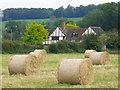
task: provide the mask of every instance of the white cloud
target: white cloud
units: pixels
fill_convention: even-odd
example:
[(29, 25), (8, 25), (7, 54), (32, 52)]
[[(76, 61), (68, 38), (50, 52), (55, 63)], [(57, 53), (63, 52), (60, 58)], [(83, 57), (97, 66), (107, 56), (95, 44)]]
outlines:
[(67, 7), (68, 4), (69, 6), (69, 4), (73, 6), (85, 5), (92, 4), (99, 4), (107, 2), (117, 2), (120, 0), (0, 0), (0, 8), (4, 9), (9, 8), (20, 8), (21, 6), (21, 8), (25, 7), (29, 8), (33, 7), (34, 8), (40, 8), (38, 7), (45, 8), (54, 8), (55, 9), (61, 6)]

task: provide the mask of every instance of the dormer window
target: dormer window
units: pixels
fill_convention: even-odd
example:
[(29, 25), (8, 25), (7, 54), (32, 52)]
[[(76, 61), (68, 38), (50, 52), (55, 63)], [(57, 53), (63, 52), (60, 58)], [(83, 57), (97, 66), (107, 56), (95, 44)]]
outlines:
[(77, 33), (75, 32), (72, 33), (72, 38), (73, 38), (77, 37)]

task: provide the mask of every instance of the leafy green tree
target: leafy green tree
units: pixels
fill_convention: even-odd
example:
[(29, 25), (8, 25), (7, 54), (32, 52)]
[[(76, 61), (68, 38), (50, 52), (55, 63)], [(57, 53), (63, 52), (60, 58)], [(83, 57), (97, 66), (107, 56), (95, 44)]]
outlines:
[(98, 38), (98, 40), (101, 44), (106, 45), (107, 44), (109, 39), (111, 38), (109, 37), (105, 34), (101, 34)]
[(95, 10), (91, 12), (87, 15), (87, 16), (80, 21), (77, 22), (77, 25), (85, 28), (91, 26), (101, 26), (101, 28), (103, 24), (100, 24), (104, 21), (103, 17), (104, 19), (103, 15), (103, 11), (101, 10)]
[(109, 38), (110, 40), (110, 37), (103, 33), (104, 34), (101, 34), (98, 38), (99, 43), (101, 43), (103, 47), (102, 49), (106, 49), (106, 43), (107, 45)]
[(53, 12), (54, 14), (54, 16), (59, 17), (57, 18), (64, 17), (66, 15), (65, 10), (62, 5), (61, 7), (57, 9)]
[(50, 29), (55, 29), (56, 27), (60, 27), (62, 22), (67, 22), (68, 21), (67, 18), (61, 18), (51, 17), (50, 19), (46, 24), (47, 28)]
[(21, 40), (21, 38), (23, 35), (25, 31), (26, 23), (12, 20), (9, 20), (6, 24), (5, 29), (6, 27), (6, 30), (3, 36), (4, 38), (12, 40)]
[(41, 43), (48, 39), (48, 31), (44, 28), (45, 26), (40, 24), (34, 23), (30, 24), (26, 27), (26, 29), (25, 36), (21, 38), (23, 39), (25, 43), (30, 44), (32, 45)]
[[(10, 33), (5, 35), (7, 35), (11, 37), (10, 38), (12, 41), (14, 38), (13, 33), (17, 31), (17, 28), (18, 22), (11, 20), (9, 20), (6, 24), (5, 29), (6, 27), (6, 33)], [(7, 37), (8, 36), (6, 36), (6, 37)]]
[(68, 18), (74, 17), (75, 12), (75, 8), (72, 6), (68, 5), (66, 9), (65, 8), (66, 13), (66, 17), (70, 17)]
[(99, 35), (89, 34), (91, 35), (87, 35), (83, 36), (83, 42), (82, 43), (86, 45), (86, 49), (93, 49), (99, 51), (101, 51), (102, 47), (102, 45), (98, 40)]
[(118, 26), (118, 4), (113, 2), (111, 3), (109, 3), (103, 4), (101, 8), (99, 9), (103, 11), (105, 19), (104, 17), (105, 20), (104, 23), (104, 28), (109, 30), (112, 29), (119, 27)]
[(107, 44), (106, 44), (109, 49), (119, 49), (120, 47), (120, 40), (119, 35), (117, 30), (111, 30), (113, 31), (109, 31), (107, 34), (110, 38), (109, 39)]
[(82, 27), (96, 26), (100, 26), (101, 27), (106, 31), (111, 30), (118, 27), (118, 4), (113, 2), (111, 3), (106, 3), (102, 5), (101, 4), (101, 8), (93, 11), (91, 12), (84, 18), (83, 19), (82, 21), (77, 22), (78, 25)]
[(50, 29), (52, 29), (56, 28), (55, 24), (56, 20), (56, 18), (57, 17), (53, 16), (49, 18), (51, 19), (46, 23), (46, 27)]
[(66, 27), (73, 28), (81, 28), (75, 24), (68, 23), (67, 25), (66, 23)]
[(118, 28), (120, 31), (120, 0), (118, 3)]

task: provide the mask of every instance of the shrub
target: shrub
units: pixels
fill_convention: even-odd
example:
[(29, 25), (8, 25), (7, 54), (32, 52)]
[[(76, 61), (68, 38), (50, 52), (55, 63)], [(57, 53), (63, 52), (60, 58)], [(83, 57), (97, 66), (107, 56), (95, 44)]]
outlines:
[(117, 30), (113, 30), (109, 32), (106, 34), (110, 37), (107, 44), (108, 49), (119, 49), (120, 47), (120, 40), (119, 35)]
[(52, 53), (57, 53), (58, 51), (58, 50), (57, 46), (58, 48), (57, 44), (51, 44), (49, 47), (49, 52)]
[(79, 42), (80, 43), (76, 42), (64, 41), (59, 41), (59, 42), (51, 44), (47, 49), (46, 47), (47, 52), (52, 53), (75, 53), (79, 52), (80, 53), (86, 50), (83, 49), (85, 48), (83, 44)]
[(84, 49), (91, 49), (99, 51), (101, 51), (103, 44), (102, 46), (101, 41), (100, 43), (98, 39), (99, 35), (98, 33), (98, 35), (90, 34), (91, 35), (87, 35), (83, 37), (84, 39), (84, 41), (82, 43), (86, 45), (86, 48)]
[(107, 49), (108, 50), (104, 50), (111, 54), (120, 54), (120, 51), (116, 49), (117, 50), (113, 50)]
[(22, 42), (20, 42), (8, 40), (3, 39), (2, 42), (2, 53), (11, 53), (9, 54), (15, 53), (19, 53), (17, 54), (22, 53), (28, 53), (32, 51), (34, 51), (34, 49), (41, 48), (43, 48), (42, 45), (40, 46), (29, 45)]

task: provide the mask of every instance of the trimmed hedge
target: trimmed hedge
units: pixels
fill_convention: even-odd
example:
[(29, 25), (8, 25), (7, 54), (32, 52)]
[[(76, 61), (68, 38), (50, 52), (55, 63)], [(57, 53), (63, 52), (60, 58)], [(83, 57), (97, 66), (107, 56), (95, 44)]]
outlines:
[(46, 48), (46, 49), (48, 53), (83, 53), (85, 51), (86, 45), (82, 43), (78, 42), (62, 41), (59, 41), (59, 42), (51, 44), (51, 46), (50, 44), (48, 48)]
[(36, 45), (32, 46), (34, 45), (29, 45), (22, 42), (13, 41), (4, 39), (3, 41), (2, 39), (2, 53), (9, 53), (10, 54), (19, 53), (17, 54), (22, 53), (28, 53), (32, 51), (34, 51), (34, 49), (40, 48), (39, 49), (44, 47), (42, 45), (34, 46)]
[(111, 54), (120, 54), (120, 50), (118, 49), (106, 49), (108, 50), (104, 50)]

